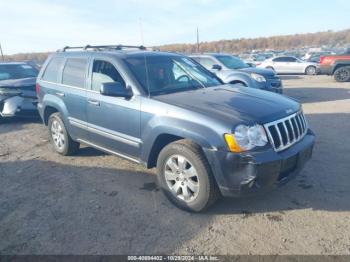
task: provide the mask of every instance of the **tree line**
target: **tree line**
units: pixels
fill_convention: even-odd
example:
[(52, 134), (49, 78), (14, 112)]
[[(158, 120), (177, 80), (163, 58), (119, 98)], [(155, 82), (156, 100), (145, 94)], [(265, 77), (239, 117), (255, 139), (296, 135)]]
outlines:
[[(278, 36), (254, 38), (245, 38), (229, 40), (223, 40), (207, 42), (201, 42), (199, 46), (201, 52), (224, 52), (237, 54), (254, 50), (264, 50), (268, 49), (273, 50), (288, 50), (305, 47), (319, 47), (324, 46), (336, 47), (350, 44), (350, 29), (347, 30), (319, 32), (315, 33), (299, 34), (282, 36)], [(197, 52), (197, 44), (170, 44), (157, 47), (162, 51), (166, 51), (188, 53), (192, 53)]]
[[(229, 40), (223, 40), (207, 42), (200, 42), (200, 52), (224, 52), (237, 54), (254, 50), (264, 50), (268, 49), (275, 50), (289, 50), (304, 47), (320, 47), (325, 45), (332, 47), (344, 46), (345, 45), (350, 44), (350, 29), (339, 31), (330, 31), (313, 33), (278, 36), (254, 38), (245, 38)], [(41, 52), (39, 53), (22, 53), (11, 55), (4, 55), (4, 61), (18, 61), (35, 60), (40, 63), (44, 62), (50, 52)], [(158, 50), (165, 51), (187, 53), (193, 53), (197, 52), (197, 44), (170, 44), (154, 47)]]

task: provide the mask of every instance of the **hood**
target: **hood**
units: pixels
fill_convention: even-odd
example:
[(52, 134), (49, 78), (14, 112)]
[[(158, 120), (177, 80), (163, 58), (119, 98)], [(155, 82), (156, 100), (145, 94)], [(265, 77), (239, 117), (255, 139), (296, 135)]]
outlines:
[(36, 79), (34, 76), (33, 78), (15, 79), (8, 80), (4, 80), (0, 81), (0, 89), (3, 89), (0, 93), (2, 99), (9, 96), (20, 95), (26, 97), (32, 98), (36, 98), (36, 89), (35, 87), (36, 83)]
[(263, 76), (268, 78), (276, 76), (275, 75), (275, 74), (272, 70), (260, 68), (252, 67), (248, 67), (250, 68), (246, 68), (238, 69), (238, 71), (240, 71), (248, 73), (254, 73), (259, 74)]
[(262, 124), (274, 121), (289, 115), (300, 110), (300, 103), (281, 95), (255, 89), (251, 88), (239, 87), (232, 85), (223, 85), (220, 86), (170, 94), (153, 97), (153, 99), (169, 104), (193, 111), (215, 119), (234, 124), (241, 123), (245, 123), (249, 124), (256, 123)]
[(36, 77), (31, 77), (33, 78), (14, 79), (4, 80), (0, 81), (0, 87), (15, 88), (30, 87), (34, 86), (35, 88), (36, 81)]

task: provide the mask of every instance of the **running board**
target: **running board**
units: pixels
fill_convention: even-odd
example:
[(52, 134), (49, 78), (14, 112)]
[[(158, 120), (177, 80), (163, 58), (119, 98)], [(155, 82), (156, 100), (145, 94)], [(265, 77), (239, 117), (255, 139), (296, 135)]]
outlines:
[(77, 139), (77, 141), (82, 143), (88, 145), (97, 149), (105, 152), (111, 154), (118, 156), (131, 161), (139, 164), (142, 162), (137, 159), (133, 158), (129, 156), (127, 156), (118, 152), (113, 151), (109, 149), (102, 147), (88, 141), (81, 139)]

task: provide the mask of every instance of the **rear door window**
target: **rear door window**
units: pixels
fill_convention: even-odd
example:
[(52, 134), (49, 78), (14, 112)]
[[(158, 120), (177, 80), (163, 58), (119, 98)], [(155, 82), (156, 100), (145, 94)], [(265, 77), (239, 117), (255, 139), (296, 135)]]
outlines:
[(58, 81), (58, 77), (64, 61), (64, 58), (60, 57), (54, 57), (56, 58), (52, 58), (45, 70), (42, 79), (45, 81), (52, 82), (56, 82)]
[(86, 58), (68, 58), (66, 62), (65, 66), (63, 70), (62, 80), (62, 84), (72, 86), (74, 87), (85, 88), (85, 78), (87, 69), (88, 61)]
[(292, 57), (286, 57), (286, 62), (296, 62), (297, 61), (296, 58)]
[(286, 57), (280, 57), (273, 59), (273, 62), (287, 62), (287, 61)]

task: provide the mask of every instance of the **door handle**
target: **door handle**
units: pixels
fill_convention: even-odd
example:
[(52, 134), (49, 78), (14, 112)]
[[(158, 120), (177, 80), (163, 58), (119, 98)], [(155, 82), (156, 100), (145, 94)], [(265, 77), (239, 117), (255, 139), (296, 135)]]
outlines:
[(100, 102), (95, 100), (90, 100), (89, 98), (88, 103), (95, 106), (100, 106)]
[(56, 92), (55, 94), (58, 96), (63, 97), (66, 95), (62, 92)]

